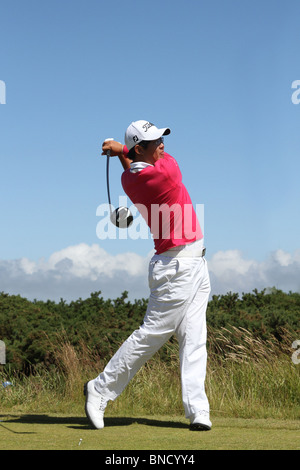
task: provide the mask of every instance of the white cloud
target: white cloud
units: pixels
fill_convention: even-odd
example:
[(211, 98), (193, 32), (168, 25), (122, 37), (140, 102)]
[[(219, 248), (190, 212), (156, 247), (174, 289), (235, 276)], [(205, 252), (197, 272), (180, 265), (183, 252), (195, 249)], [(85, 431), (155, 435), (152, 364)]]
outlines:
[(91, 292), (101, 290), (103, 297), (117, 298), (125, 289), (129, 292), (132, 299), (137, 298), (148, 297), (147, 276), (148, 263), (151, 256), (143, 257), (131, 252), (114, 255), (108, 253), (97, 244), (89, 245), (82, 243), (78, 245), (68, 247), (52, 254), (48, 260), (41, 259), (37, 262), (24, 258), (13, 260), (0, 261), (0, 291), (21, 295), (30, 299), (47, 299), (58, 300), (62, 298), (68, 301), (88, 297)]
[(82, 243), (75, 246), (71, 246), (54, 253), (50, 257), (48, 263), (44, 264), (44, 269), (54, 269), (59, 271), (63, 275), (66, 271), (71, 275), (75, 277), (95, 280), (103, 274), (112, 279), (116, 273), (122, 271), (131, 276), (138, 276), (144, 273), (145, 262), (144, 258), (134, 253), (128, 253), (118, 254), (114, 256), (109, 254), (98, 245), (94, 244), (90, 246), (86, 244)]
[(280, 250), (273, 252), (263, 261), (259, 262), (255, 260), (245, 259), (240, 251), (236, 250), (229, 250), (227, 251), (221, 251), (214, 254), (208, 264), (211, 278), (212, 290), (212, 294), (224, 294), (230, 291), (239, 293), (246, 292), (250, 292), (255, 288), (259, 290), (270, 287), (275, 287), (287, 292), (289, 291), (300, 292), (300, 250), (296, 250), (293, 254)]
[[(30, 299), (53, 300), (57, 301), (62, 298), (68, 301), (89, 297), (91, 292), (100, 290), (104, 298), (116, 298), (126, 289), (129, 293), (129, 299), (148, 298), (148, 265), (152, 252), (143, 257), (131, 252), (113, 255), (107, 252), (97, 244), (89, 245), (82, 243), (77, 245), (68, 247), (52, 254), (48, 260), (42, 259), (37, 262), (24, 258), (16, 260), (0, 260), (0, 290), (12, 294), (19, 294)], [(239, 250), (230, 250), (216, 252), (208, 262), (212, 287), (212, 294), (225, 294), (230, 291), (239, 293), (250, 292), (255, 288), (259, 290), (274, 286), (285, 291), (300, 291), (300, 249), (292, 254), (279, 249), (271, 254), (262, 262), (245, 258)]]
[(214, 254), (212, 258), (209, 263), (209, 267), (211, 271), (215, 273), (220, 277), (224, 277), (224, 279), (230, 279), (232, 275), (232, 271), (239, 275), (244, 275), (253, 267), (257, 267), (258, 263), (252, 260), (247, 260), (243, 259), (240, 251), (236, 250), (230, 250), (226, 251), (220, 251)]

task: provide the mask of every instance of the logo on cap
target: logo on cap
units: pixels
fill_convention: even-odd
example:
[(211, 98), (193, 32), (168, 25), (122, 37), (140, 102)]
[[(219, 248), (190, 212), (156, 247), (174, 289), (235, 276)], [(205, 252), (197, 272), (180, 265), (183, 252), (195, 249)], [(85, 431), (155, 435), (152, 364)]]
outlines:
[(155, 125), (149, 122), (148, 122), (146, 123), (142, 126), (145, 130), (146, 133), (150, 127), (154, 126)]

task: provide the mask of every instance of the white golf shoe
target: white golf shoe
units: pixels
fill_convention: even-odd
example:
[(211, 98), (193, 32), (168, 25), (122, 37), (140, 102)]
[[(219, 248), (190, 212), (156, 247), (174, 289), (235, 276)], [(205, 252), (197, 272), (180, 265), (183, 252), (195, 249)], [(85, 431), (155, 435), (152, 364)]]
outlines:
[(85, 409), (86, 414), (92, 425), (97, 429), (102, 429), (104, 426), (104, 412), (107, 404), (107, 400), (100, 393), (95, 390), (94, 385), (94, 380), (91, 380), (84, 385), (84, 395), (86, 396)]
[(211, 429), (212, 425), (212, 424), (209, 418), (209, 412), (205, 411), (199, 411), (191, 417), (190, 422), (190, 430), (207, 431)]

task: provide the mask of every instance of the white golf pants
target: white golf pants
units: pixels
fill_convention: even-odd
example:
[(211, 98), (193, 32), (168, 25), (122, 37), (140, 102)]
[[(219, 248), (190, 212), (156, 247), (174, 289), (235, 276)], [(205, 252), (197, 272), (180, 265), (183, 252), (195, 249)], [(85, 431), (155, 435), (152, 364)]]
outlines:
[(196, 255), (190, 250), (182, 250), (178, 256), (176, 251), (169, 256), (170, 249), (167, 256), (161, 255), (154, 255), (149, 264), (149, 278), (150, 296), (146, 314), (142, 325), (130, 335), (111, 359), (103, 371), (95, 380), (95, 388), (109, 400), (113, 400), (119, 396), (129, 382), (146, 361), (175, 333), (179, 343), (182, 397), (185, 415), (188, 418), (199, 411), (209, 411), (209, 405), (205, 390), (206, 363), (207, 359), (206, 342), (207, 333), (206, 326), (206, 311), (210, 290), (210, 283), (206, 260), (202, 256)]

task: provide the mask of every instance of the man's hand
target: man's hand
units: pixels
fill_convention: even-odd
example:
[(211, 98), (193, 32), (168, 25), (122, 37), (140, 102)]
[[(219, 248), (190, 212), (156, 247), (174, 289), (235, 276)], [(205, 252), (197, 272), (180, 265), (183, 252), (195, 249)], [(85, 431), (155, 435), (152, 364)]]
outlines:
[(130, 164), (131, 160), (123, 155), (123, 149), (124, 145), (119, 142), (112, 140), (108, 140), (103, 142), (102, 147), (102, 155), (106, 155), (109, 150), (110, 152), (110, 156), (118, 156), (124, 170), (126, 170), (130, 168)]
[(110, 141), (104, 141), (102, 145), (102, 155), (106, 155), (108, 151), (110, 151), (110, 155), (113, 156), (117, 156), (121, 157), (123, 154), (123, 144), (122, 144), (119, 142), (112, 140), (108, 140)]

